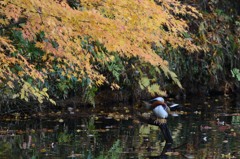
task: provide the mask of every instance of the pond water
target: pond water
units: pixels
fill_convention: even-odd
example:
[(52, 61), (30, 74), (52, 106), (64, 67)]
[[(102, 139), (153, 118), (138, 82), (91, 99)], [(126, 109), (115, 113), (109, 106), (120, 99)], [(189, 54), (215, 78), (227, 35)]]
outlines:
[(239, 101), (233, 97), (220, 97), (192, 98), (185, 101), (177, 101), (182, 105), (184, 109), (175, 112), (168, 120), (168, 126), (171, 132), (173, 140), (173, 145), (166, 144), (159, 128), (159, 127), (140, 122), (136, 116), (136, 111), (139, 109), (138, 104), (131, 106), (123, 104), (95, 106), (97, 108), (80, 108), (72, 110), (71, 109), (61, 111), (51, 110), (47, 114), (39, 113), (35, 113), (28, 115), (15, 113), (14, 115), (1, 117), (0, 126), (0, 159), (65, 159), (70, 158), (75, 159), (121, 159), (174, 158), (178, 159), (185, 158), (209, 159), (228, 158), (240, 158), (240, 108)]

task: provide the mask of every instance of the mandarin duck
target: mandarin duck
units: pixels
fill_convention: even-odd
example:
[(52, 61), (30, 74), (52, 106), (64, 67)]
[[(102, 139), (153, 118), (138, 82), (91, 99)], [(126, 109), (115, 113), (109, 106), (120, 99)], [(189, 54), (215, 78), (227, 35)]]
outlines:
[(165, 104), (164, 98), (160, 97), (156, 97), (158, 98), (155, 98), (147, 102), (144, 102), (147, 109), (152, 111), (154, 115), (157, 119), (153, 122), (156, 124), (162, 124), (166, 123), (166, 119), (168, 116), (170, 112), (170, 108), (174, 108), (179, 105), (177, 104), (173, 104), (169, 107), (167, 104), (166, 102)]
[[(167, 120), (166, 120), (170, 112), (170, 110), (174, 110), (178, 109), (179, 104), (169, 103), (165, 102), (163, 97), (158, 97), (156, 98), (155, 98), (146, 102), (147, 101), (143, 101), (146, 109), (141, 109), (143, 112), (139, 117), (141, 121), (146, 122), (150, 124), (156, 125), (160, 128), (164, 138), (166, 142), (166, 144), (172, 144), (173, 142), (172, 136), (170, 131), (167, 125)], [(145, 110), (147, 109), (148, 111)], [(169, 105), (171, 106), (168, 106)]]

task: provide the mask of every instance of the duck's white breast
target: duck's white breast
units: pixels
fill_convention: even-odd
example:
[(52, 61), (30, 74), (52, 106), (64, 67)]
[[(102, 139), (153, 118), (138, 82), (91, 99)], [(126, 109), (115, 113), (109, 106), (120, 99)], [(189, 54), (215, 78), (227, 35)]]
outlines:
[(161, 118), (167, 118), (168, 116), (168, 114), (166, 110), (160, 105), (161, 106), (157, 106), (157, 107), (153, 109), (154, 114), (158, 117)]

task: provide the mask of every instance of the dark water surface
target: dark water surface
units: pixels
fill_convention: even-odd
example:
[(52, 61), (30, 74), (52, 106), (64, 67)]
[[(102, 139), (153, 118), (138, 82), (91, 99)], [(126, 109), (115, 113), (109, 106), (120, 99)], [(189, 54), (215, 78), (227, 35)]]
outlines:
[(65, 159), (69, 158), (90, 159), (128, 159), (165, 158), (192, 158), (203, 159), (240, 158), (240, 101), (234, 97), (221, 97), (191, 98), (190, 100), (178, 102), (185, 108), (181, 111), (178, 111), (168, 118), (168, 123), (174, 142), (172, 145), (166, 145), (158, 127), (140, 122), (135, 114), (138, 109), (138, 105), (131, 106), (123, 104), (97, 106), (93, 109), (87, 108), (69, 110), (65, 110), (65, 114), (60, 111), (51, 111), (47, 114), (39, 113), (28, 115), (19, 114), (17, 113), (10, 117), (1, 117), (0, 126), (0, 159)]

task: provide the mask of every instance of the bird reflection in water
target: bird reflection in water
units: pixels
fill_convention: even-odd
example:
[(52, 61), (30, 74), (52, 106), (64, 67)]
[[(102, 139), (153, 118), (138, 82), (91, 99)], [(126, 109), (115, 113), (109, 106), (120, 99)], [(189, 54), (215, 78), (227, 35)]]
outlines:
[(149, 159), (167, 159), (169, 155), (166, 153), (171, 152), (172, 152), (172, 143), (165, 143), (165, 145), (160, 155), (161, 156), (148, 156)]
[[(171, 152), (172, 150), (172, 145), (173, 141), (171, 133), (168, 127), (166, 117), (167, 119), (169, 112), (170, 114), (171, 106), (168, 107), (163, 98), (162, 97), (158, 97), (144, 103), (146, 111), (142, 113), (139, 113), (139, 118), (142, 122), (157, 126), (159, 127), (166, 142), (164, 147), (160, 155), (161, 156), (150, 156), (147, 158), (162, 158), (164, 159), (168, 157), (168, 156), (167, 152)], [(145, 112), (150, 111), (149, 115)], [(178, 104), (174, 104), (174, 108), (176, 105)]]

